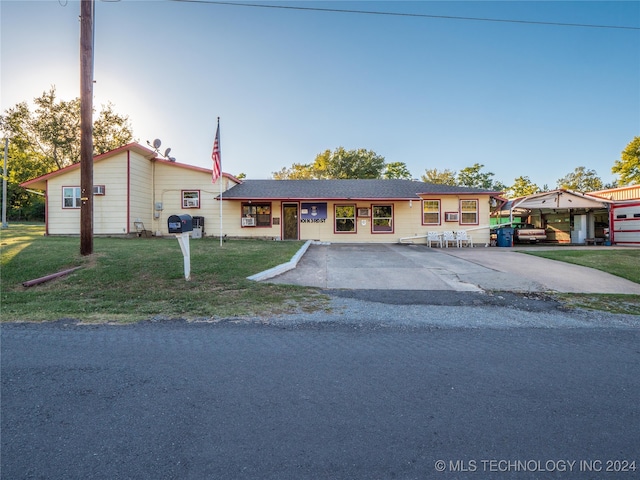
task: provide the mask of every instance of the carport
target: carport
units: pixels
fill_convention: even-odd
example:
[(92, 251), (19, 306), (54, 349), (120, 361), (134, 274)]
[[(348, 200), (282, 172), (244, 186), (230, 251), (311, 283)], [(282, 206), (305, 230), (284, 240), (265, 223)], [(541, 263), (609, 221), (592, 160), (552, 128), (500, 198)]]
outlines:
[(530, 223), (547, 231), (547, 243), (568, 244), (604, 243), (608, 241), (609, 219), (612, 201), (584, 193), (563, 189), (535, 194), (507, 201), (494, 215), (500, 224), (512, 222), (515, 216), (527, 219), (522, 223)]

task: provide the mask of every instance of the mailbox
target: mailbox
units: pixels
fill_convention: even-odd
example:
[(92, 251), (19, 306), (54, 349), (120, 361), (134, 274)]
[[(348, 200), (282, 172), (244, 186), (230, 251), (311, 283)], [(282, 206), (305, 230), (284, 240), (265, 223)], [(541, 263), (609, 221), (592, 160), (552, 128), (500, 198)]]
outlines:
[(192, 216), (185, 214), (181, 215), (172, 215), (168, 217), (168, 232), (171, 234), (177, 234), (190, 232), (193, 230), (192, 225)]

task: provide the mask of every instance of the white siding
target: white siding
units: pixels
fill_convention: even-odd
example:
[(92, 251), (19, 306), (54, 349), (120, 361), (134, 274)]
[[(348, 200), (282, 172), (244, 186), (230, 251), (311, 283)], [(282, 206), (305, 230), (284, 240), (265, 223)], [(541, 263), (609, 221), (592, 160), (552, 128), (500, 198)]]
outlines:
[(93, 181), (94, 185), (105, 185), (105, 196), (94, 196), (94, 209), (93, 216), (94, 234), (100, 235), (115, 234), (122, 235), (128, 233), (126, 207), (127, 209), (127, 152), (123, 152), (117, 155), (105, 159), (94, 164), (94, 176)]
[(145, 229), (150, 230), (153, 222), (153, 163), (138, 153), (131, 151), (129, 159), (129, 217), (128, 232), (136, 232), (134, 222), (141, 221), (144, 223)]
[[(157, 201), (162, 203), (162, 210), (157, 212), (157, 216), (152, 223), (154, 232), (160, 232), (163, 236), (168, 234), (167, 220), (169, 216), (185, 214), (204, 217), (205, 227), (205, 236), (219, 236), (220, 229), (219, 222), (220, 216), (219, 212), (220, 206), (219, 201), (215, 199), (220, 193), (220, 182), (223, 181), (223, 188), (226, 189), (233, 185), (227, 178), (221, 177), (213, 185), (210, 172), (199, 169), (185, 168), (174, 164), (157, 162), (155, 166), (155, 186), (154, 199), (151, 205), (152, 209)], [(182, 201), (182, 194), (183, 190), (195, 190), (200, 192), (200, 203), (199, 208), (183, 208)], [(225, 201), (223, 207), (228, 208)]]
[(63, 204), (63, 187), (80, 187), (80, 168), (69, 171), (68, 173), (49, 179), (47, 183), (47, 219), (48, 233), (52, 235), (79, 235), (80, 231), (80, 208), (62, 208)]
[[(126, 151), (94, 163), (93, 174), (93, 184), (105, 186), (105, 195), (93, 196), (93, 232), (98, 235), (115, 234), (128, 234), (127, 223), (127, 153)], [(52, 235), (80, 235), (80, 208), (63, 208), (62, 191), (63, 187), (80, 187), (80, 169), (76, 168), (49, 179), (47, 183), (47, 217), (48, 233)]]

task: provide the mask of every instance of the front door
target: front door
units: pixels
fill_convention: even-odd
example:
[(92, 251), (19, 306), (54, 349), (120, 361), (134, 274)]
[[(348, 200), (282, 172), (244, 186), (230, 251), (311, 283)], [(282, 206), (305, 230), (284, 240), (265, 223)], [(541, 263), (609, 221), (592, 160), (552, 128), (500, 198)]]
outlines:
[(298, 240), (298, 204), (283, 204), (283, 240)]

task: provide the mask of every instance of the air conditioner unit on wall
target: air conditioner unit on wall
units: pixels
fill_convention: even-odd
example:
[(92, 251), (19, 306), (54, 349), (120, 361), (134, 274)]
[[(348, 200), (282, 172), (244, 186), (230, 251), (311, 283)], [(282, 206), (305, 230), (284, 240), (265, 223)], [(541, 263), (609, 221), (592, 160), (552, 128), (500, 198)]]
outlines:
[(255, 226), (255, 218), (245, 217), (246, 218), (242, 218), (241, 223), (243, 227), (247, 227), (251, 226), (251, 227)]
[(370, 209), (368, 208), (358, 208), (357, 211), (357, 216), (360, 217), (369, 217), (370, 215)]
[(458, 222), (459, 220), (459, 213), (457, 212), (446, 212), (445, 215), (445, 221), (448, 222)]

